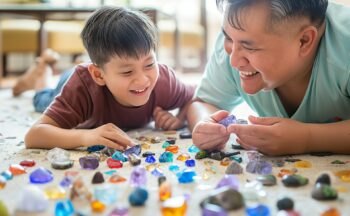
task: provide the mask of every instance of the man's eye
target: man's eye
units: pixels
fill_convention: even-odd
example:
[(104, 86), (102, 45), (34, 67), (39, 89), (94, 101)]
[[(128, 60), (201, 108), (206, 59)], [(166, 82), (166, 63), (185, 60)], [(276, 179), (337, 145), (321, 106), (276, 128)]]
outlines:
[(128, 72), (123, 72), (120, 74), (125, 75), (129, 75), (133, 72), (131, 71), (126, 71)]
[(246, 47), (243, 48), (249, 51), (253, 51), (251, 52), (256, 51), (258, 50), (258, 49)]
[(231, 42), (232, 42), (232, 39), (228, 37), (225, 36), (225, 40)]

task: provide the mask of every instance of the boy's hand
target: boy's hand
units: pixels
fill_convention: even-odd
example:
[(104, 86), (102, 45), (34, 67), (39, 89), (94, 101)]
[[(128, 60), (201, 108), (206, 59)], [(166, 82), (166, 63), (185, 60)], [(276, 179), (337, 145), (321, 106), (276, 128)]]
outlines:
[(193, 142), (198, 148), (206, 150), (222, 149), (226, 146), (225, 145), (229, 138), (229, 134), (226, 129), (223, 125), (216, 123), (229, 115), (230, 114), (226, 111), (221, 110), (215, 113), (210, 116), (210, 119), (203, 121), (198, 122), (194, 128), (192, 134), (192, 138)]
[(173, 115), (169, 112), (159, 107), (156, 107), (153, 112), (153, 116), (155, 123), (155, 127), (158, 128), (165, 130), (174, 130), (182, 127), (184, 123), (184, 120), (182, 120)]
[(307, 152), (307, 144), (310, 137), (309, 129), (306, 124), (293, 120), (284, 118), (272, 117), (257, 117), (249, 116), (249, 121), (253, 124), (249, 125), (242, 125), (232, 124), (227, 128), (228, 132), (237, 134), (237, 142), (246, 149), (257, 150), (263, 153), (270, 155), (298, 154)]
[(123, 150), (127, 148), (129, 146), (134, 146), (135, 144), (129, 136), (123, 131), (115, 125), (111, 123), (110, 123), (103, 125), (95, 129), (89, 130), (86, 131), (83, 138), (83, 142), (86, 147), (94, 145), (102, 145), (115, 149), (119, 150)]

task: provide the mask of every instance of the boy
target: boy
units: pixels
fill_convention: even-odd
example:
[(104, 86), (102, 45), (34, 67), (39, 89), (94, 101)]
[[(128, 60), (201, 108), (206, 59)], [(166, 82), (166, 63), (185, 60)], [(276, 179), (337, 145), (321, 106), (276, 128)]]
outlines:
[[(272, 155), (297, 154), (312, 152), (328, 152), (350, 154), (350, 59), (349, 54), (350, 46), (348, 42), (350, 34), (350, 9), (343, 6), (331, 3), (327, 9), (328, 4), (327, 0), (217, 0), (217, 4), (224, 7), (224, 20), (222, 32), (218, 37), (215, 51), (206, 67), (206, 71), (196, 94), (198, 102), (191, 105), (188, 112), (189, 127), (193, 129), (193, 143), (203, 149), (223, 148), (228, 139), (230, 133), (235, 133), (237, 137), (237, 142), (247, 149), (257, 150), (263, 153)], [(248, 117), (252, 125), (231, 125), (227, 128), (216, 123), (225, 117), (233, 108), (244, 100), (260, 117)], [(203, 120), (210, 115), (209, 119)]]
[[(90, 57), (92, 64), (79, 65), (64, 87), (61, 93), (44, 113), (42, 117), (32, 126), (25, 138), (26, 148), (50, 148), (57, 147), (70, 149), (82, 146), (102, 145), (120, 150), (134, 145), (133, 141), (121, 130), (142, 127), (151, 121), (153, 116), (157, 127), (165, 129), (176, 129), (182, 126), (185, 118), (185, 113), (194, 93), (194, 87), (186, 86), (176, 79), (173, 71), (164, 65), (158, 64), (155, 54), (156, 46), (156, 29), (150, 19), (138, 12), (116, 7), (103, 7), (92, 14), (88, 20), (81, 34), (84, 45)], [(165, 111), (180, 107), (181, 109), (176, 117)]]

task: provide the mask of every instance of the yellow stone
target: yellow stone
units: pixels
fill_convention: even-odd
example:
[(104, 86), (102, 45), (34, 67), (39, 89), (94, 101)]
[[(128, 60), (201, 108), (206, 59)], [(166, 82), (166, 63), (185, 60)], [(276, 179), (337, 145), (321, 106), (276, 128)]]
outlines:
[(209, 166), (213, 165), (214, 162), (210, 160), (205, 160), (204, 163), (204, 165)]
[(91, 202), (91, 207), (92, 211), (97, 213), (101, 213), (105, 210), (106, 206), (101, 202), (96, 200)]
[(162, 132), (166, 135), (174, 135), (178, 132), (175, 130), (170, 130)]
[(298, 161), (294, 163), (294, 167), (297, 168), (311, 168), (312, 166), (311, 162), (307, 161)]
[(150, 149), (151, 145), (148, 143), (144, 142), (141, 144), (141, 148), (144, 150), (146, 150)]
[(62, 199), (66, 197), (66, 193), (65, 189), (60, 186), (52, 185), (47, 187), (44, 190), (45, 196), (49, 199)]
[(335, 189), (340, 193), (344, 193), (348, 192), (348, 189), (346, 187), (342, 186), (336, 186)]
[(204, 172), (202, 176), (203, 180), (208, 180), (210, 178), (210, 174), (208, 172)]
[(231, 159), (227, 157), (226, 157), (222, 159), (220, 163), (220, 165), (224, 166), (228, 166), (231, 162)]
[(346, 182), (350, 182), (350, 170), (343, 170), (335, 172), (335, 174), (341, 181)]
[(185, 161), (189, 159), (190, 159), (190, 155), (186, 153), (182, 153), (184, 154), (180, 154), (177, 158), (177, 160), (181, 161)]
[(185, 200), (184, 196), (176, 196), (178, 197), (174, 197), (170, 198), (163, 202), (161, 211), (163, 216), (185, 216), (187, 208), (186, 200)]

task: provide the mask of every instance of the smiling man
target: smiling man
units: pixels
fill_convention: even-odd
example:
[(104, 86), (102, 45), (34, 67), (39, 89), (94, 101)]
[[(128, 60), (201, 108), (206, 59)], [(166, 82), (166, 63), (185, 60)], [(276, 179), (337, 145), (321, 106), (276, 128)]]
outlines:
[[(215, 50), (208, 64), (200, 85), (196, 93), (197, 101), (191, 105), (188, 115), (190, 126), (193, 130), (193, 138), (194, 144), (203, 149), (219, 149), (224, 147), (231, 133), (235, 133), (237, 137), (237, 142), (247, 149), (253, 149), (271, 155), (294, 154), (313, 152), (328, 151), (338, 153), (350, 153), (350, 46), (348, 42), (350, 38), (350, 8), (332, 3), (328, 4), (328, 0), (217, 0), (217, 4), (223, 12), (224, 18), (222, 30), (217, 39)], [(226, 117), (233, 108), (244, 101), (261, 117), (249, 117), (251, 125), (231, 125), (226, 128), (216, 122)]]

